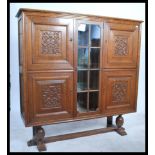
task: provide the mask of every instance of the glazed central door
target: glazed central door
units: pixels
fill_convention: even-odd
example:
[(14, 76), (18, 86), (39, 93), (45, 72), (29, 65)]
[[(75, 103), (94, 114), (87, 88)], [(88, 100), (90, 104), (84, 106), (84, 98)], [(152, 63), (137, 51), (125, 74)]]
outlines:
[(101, 30), (102, 32), (101, 24), (96, 22), (79, 22), (78, 25), (78, 38), (77, 43), (78, 41), (77, 52), (77, 110), (78, 114), (83, 115), (90, 113), (96, 113), (100, 111), (100, 107), (99, 103), (100, 99), (100, 72), (101, 64), (100, 60), (101, 54)]

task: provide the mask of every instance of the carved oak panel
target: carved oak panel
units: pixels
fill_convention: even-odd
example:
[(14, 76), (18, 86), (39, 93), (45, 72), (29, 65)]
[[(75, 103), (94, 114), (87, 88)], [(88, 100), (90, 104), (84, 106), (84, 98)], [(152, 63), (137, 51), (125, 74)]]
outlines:
[(128, 38), (126, 37), (119, 36), (115, 36), (114, 39), (114, 55), (117, 56), (127, 56), (128, 54)]
[(128, 81), (115, 81), (114, 83), (113, 81), (112, 88), (112, 103), (113, 101), (116, 102), (114, 101), (118, 102), (122, 102), (127, 100), (128, 90)]
[(61, 106), (62, 96), (61, 94), (62, 90), (61, 85), (59, 84), (53, 84), (51, 85), (42, 85), (41, 89), (42, 91), (42, 98), (43, 106), (45, 107), (52, 108), (59, 107)]
[(105, 46), (103, 54), (103, 67), (106, 68), (136, 68), (136, 64), (138, 51), (138, 27), (135, 26), (137, 25), (116, 24), (112, 23), (106, 23), (105, 26), (104, 35), (105, 33)]
[(135, 95), (135, 82), (136, 72), (134, 71), (125, 71), (127, 70), (119, 71), (121, 70), (114, 71), (110, 71), (110, 70), (102, 73), (102, 79), (104, 79), (105, 83), (103, 81), (104, 95), (103, 97), (102, 97), (104, 105), (103, 110), (104, 108), (104, 112), (109, 114), (113, 112), (129, 112), (133, 111), (132, 112), (136, 110), (135, 104), (136, 100)]
[(73, 73), (69, 72), (70, 73), (60, 72), (58, 73), (35, 73), (29, 74), (28, 81), (29, 79), (29, 102), (30, 100), (29, 107), (30, 114), (29, 118), (31, 123), (38, 123), (36, 122), (44, 123), (45, 120), (48, 120), (52, 122), (59, 120), (67, 119), (72, 117), (73, 109), (73, 96), (70, 95), (70, 90), (73, 90)]
[(61, 47), (62, 41), (62, 33), (59, 31), (42, 31), (40, 32), (41, 42), (41, 54), (45, 55), (49, 54), (50, 55), (56, 56), (61, 55), (61, 51), (62, 51)]

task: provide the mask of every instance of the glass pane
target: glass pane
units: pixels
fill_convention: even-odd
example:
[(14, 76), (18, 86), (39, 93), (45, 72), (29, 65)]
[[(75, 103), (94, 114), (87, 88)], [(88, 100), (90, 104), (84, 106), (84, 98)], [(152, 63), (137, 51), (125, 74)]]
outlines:
[(100, 45), (100, 35), (101, 31), (100, 33), (100, 27), (97, 25), (91, 25), (91, 38), (90, 36), (91, 42), (91, 46), (94, 47), (99, 47)]
[(83, 46), (88, 46), (89, 38), (89, 25), (85, 24), (80, 24), (78, 28), (78, 45)]
[(100, 54), (100, 49), (98, 48), (91, 48), (90, 55), (90, 68), (99, 68), (99, 64)]
[(78, 71), (78, 81), (77, 88), (78, 90), (76, 91), (86, 90), (88, 86), (87, 85), (87, 71)]
[(90, 84), (89, 88), (93, 90), (98, 90), (99, 76), (99, 70), (91, 70), (90, 73), (90, 78), (89, 76), (90, 80)]
[(86, 112), (87, 110), (87, 93), (78, 93), (77, 96), (77, 110), (80, 112)]
[(89, 97), (89, 110), (92, 111), (96, 111), (96, 110), (98, 107), (98, 95), (99, 97), (98, 93), (100, 92), (90, 92)]
[(80, 69), (89, 67), (88, 66), (88, 48), (79, 48), (78, 51), (78, 68)]

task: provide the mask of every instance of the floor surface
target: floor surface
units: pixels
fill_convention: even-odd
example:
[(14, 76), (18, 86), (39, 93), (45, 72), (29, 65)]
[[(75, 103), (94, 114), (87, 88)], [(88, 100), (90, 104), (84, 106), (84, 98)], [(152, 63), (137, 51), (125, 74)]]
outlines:
[[(132, 113), (124, 115), (123, 115), (125, 123), (124, 123), (123, 127), (125, 127), (127, 134), (126, 136), (121, 136), (115, 132), (111, 132), (107, 133), (94, 135), (85, 137), (78, 138), (55, 142), (46, 144), (47, 150), (47, 152), (144, 152), (145, 150), (145, 116), (144, 114), (136, 113)], [(11, 112), (10, 117), (11, 115), (10, 122), (10, 151), (13, 152), (38, 152), (36, 146), (27, 147), (27, 141), (31, 139), (32, 137), (32, 129), (31, 127), (27, 128), (25, 128), (21, 118), (20, 116), (21, 115), (16, 112)], [(63, 134), (88, 130), (100, 128), (106, 126), (106, 118), (98, 118), (100, 119), (96, 119), (66, 123), (52, 125), (44, 126), (43, 127), (45, 130), (46, 136), (49, 136)], [(115, 116), (113, 122), (115, 122)]]

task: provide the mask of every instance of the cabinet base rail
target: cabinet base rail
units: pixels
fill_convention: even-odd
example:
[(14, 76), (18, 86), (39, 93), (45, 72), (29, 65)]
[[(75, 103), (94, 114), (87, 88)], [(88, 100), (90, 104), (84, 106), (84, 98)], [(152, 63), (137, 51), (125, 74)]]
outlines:
[(105, 128), (96, 129), (90, 130), (79, 132), (67, 134), (54, 136), (49, 137), (45, 137), (45, 132), (43, 128), (41, 126), (33, 127), (33, 139), (27, 142), (28, 146), (34, 146), (36, 145), (39, 151), (45, 151), (47, 150), (45, 144), (46, 143), (54, 142), (59, 141), (70, 139), (72, 139), (80, 137), (88, 136), (98, 134), (109, 132), (115, 131), (116, 132), (122, 136), (127, 135), (126, 131), (125, 130), (122, 126), (124, 122), (122, 115), (119, 115), (116, 119), (116, 125), (113, 125), (112, 122), (112, 116), (108, 116), (107, 119), (107, 127)]

